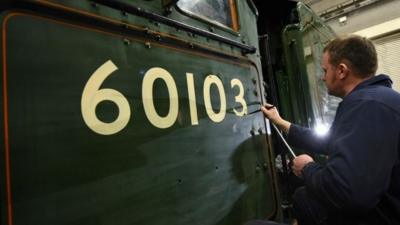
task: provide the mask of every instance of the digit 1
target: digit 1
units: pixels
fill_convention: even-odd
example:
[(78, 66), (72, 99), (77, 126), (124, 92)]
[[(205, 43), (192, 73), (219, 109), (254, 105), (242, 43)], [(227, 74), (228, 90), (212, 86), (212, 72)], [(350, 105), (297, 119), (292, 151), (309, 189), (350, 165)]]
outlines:
[(191, 73), (186, 73), (187, 83), (189, 103), (191, 120), (191, 124), (194, 125), (198, 125), (197, 105), (196, 100), (195, 91), (193, 74)]

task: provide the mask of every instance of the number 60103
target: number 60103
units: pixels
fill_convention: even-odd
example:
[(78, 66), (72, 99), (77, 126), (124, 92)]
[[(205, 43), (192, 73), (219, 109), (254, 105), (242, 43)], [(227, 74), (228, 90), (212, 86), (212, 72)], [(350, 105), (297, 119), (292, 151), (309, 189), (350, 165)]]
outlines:
[[(91, 75), (84, 88), (81, 99), (81, 112), (86, 125), (95, 132), (102, 135), (111, 135), (116, 133), (125, 128), (129, 121), (131, 116), (131, 108), (127, 99), (121, 93), (116, 90), (108, 88), (99, 89), (105, 79), (118, 69), (116, 65), (110, 60), (109, 60), (102, 65)], [(156, 127), (164, 129), (173, 125), (177, 119), (179, 107), (179, 99), (176, 84), (171, 74), (165, 69), (158, 67), (153, 67), (146, 72), (143, 79), (142, 88), (142, 100), (145, 113), (150, 123)], [(209, 75), (204, 79), (203, 90), (203, 94), (205, 107), (207, 114), (211, 120), (218, 123), (224, 119), (226, 114), (226, 97), (222, 81), (216, 75)], [(160, 116), (156, 110), (153, 99), (153, 86), (156, 79), (160, 79), (165, 82), (169, 95), (169, 110), (166, 116)], [(96, 114), (96, 106), (103, 101), (110, 101), (116, 104), (119, 110), (119, 114), (115, 120), (109, 123), (99, 120)], [(186, 78), (188, 91), (191, 125), (198, 125), (198, 121), (196, 95), (194, 85), (194, 75), (191, 73), (186, 73)], [(242, 82), (238, 79), (231, 79), (231, 88), (238, 87), (240, 91), (234, 100), (241, 105), (240, 110), (232, 109), (237, 116), (242, 116), (247, 114), (247, 105), (244, 96), (244, 90)], [(210, 89), (212, 85), (215, 85), (218, 91), (220, 100), (220, 108), (218, 112), (215, 112), (211, 104)]]

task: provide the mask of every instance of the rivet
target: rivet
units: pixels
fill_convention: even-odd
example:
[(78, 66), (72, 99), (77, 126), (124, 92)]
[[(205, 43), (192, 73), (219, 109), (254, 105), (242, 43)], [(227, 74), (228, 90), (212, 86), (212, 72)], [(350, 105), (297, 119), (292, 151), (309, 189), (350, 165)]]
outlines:
[(259, 128), (258, 131), (259, 134), (263, 134), (263, 129), (261, 128)]
[(258, 83), (256, 82), (258, 81), (254, 78), (252, 78), (253, 85), (254, 84)]
[(90, 2), (90, 5), (95, 8), (97, 8), (97, 3), (93, 2)]
[(150, 33), (150, 31), (148, 27), (145, 27), (144, 30), (145, 33), (148, 34)]
[(251, 136), (255, 136), (255, 132), (253, 129), (251, 130), (250, 131)]
[(156, 39), (157, 41), (161, 41), (161, 36), (160, 35), (156, 35)]
[(131, 41), (129, 39), (125, 38), (124, 37), (123, 41), (125, 45), (130, 45), (131, 43)]
[(149, 42), (145, 42), (145, 44), (146, 48), (150, 49), (151, 47), (151, 43)]
[(171, 14), (172, 12), (172, 7), (167, 7), (165, 10), (164, 15), (167, 16)]
[(214, 28), (211, 26), (210, 25), (209, 30), (210, 32), (214, 32)]
[(127, 16), (128, 15), (126, 11), (121, 11), (121, 12), (123, 16)]
[(259, 172), (260, 172), (261, 169), (259, 165), (257, 165), (255, 169), (257, 174)]
[(258, 96), (258, 93), (255, 89), (254, 92), (253, 92), (255, 96)]
[(193, 49), (194, 49), (194, 44), (193, 43), (189, 43), (189, 47)]

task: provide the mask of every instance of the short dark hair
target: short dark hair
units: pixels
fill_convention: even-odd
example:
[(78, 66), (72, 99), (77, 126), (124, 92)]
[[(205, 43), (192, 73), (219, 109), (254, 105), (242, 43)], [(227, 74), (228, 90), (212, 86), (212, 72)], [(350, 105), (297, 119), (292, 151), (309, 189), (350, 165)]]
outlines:
[(348, 61), (352, 70), (360, 77), (364, 78), (375, 75), (377, 69), (378, 63), (376, 50), (372, 42), (367, 38), (355, 35), (337, 38), (326, 45), (323, 51), (328, 53), (330, 58), (329, 62), (334, 66), (338, 65), (344, 60)]

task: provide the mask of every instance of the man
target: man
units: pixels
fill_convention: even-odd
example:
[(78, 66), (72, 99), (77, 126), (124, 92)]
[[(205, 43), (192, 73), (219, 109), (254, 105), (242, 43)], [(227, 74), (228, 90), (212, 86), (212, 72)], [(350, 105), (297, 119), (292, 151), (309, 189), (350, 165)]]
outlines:
[(295, 175), (304, 179), (305, 186), (298, 189), (293, 196), (295, 216), (299, 225), (327, 224), (332, 225), (358, 224), (373, 225), (387, 224), (394, 225), (400, 225), (400, 95), (391, 89), (391, 80), (385, 75), (374, 76), (377, 68), (377, 55), (373, 44), (367, 39), (357, 36), (350, 36), (343, 38), (338, 38), (330, 42), (324, 49), (322, 67), (325, 73), (323, 79), (330, 94), (343, 99), (338, 108), (335, 119), (327, 136), (323, 138), (319, 137), (310, 129), (301, 127), (281, 118), (276, 108), (262, 107), (263, 114), (281, 129), (288, 134), (288, 140), (291, 145), (313, 152), (328, 154), (328, 162), (323, 166), (318, 164), (308, 155), (299, 155), (293, 161), (293, 171)]

